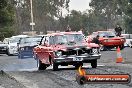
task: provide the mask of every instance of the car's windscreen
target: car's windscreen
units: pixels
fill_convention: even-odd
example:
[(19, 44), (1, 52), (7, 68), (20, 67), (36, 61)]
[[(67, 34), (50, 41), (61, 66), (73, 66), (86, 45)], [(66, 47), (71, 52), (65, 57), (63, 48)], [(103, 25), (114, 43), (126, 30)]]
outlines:
[(75, 44), (80, 43), (85, 40), (84, 39), (84, 38), (82, 34), (66, 34), (64, 35), (60, 35), (54, 36), (54, 40), (55, 44)]
[(37, 38), (22, 38), (20, 42), (20, 44), (29, 43), (33, 43), (34, 42), (39, 43), (41, 39), (40, 37), (35, 37)]
[(127, 38), (125, 39), (130, 39), (130, 35), (128, 33), (127, 35), (123, 35), (123, 37)]
[(99, 32), (99, 36), (102, 37), (115, 37), (116, 36), (115, 33), (111, 32)]

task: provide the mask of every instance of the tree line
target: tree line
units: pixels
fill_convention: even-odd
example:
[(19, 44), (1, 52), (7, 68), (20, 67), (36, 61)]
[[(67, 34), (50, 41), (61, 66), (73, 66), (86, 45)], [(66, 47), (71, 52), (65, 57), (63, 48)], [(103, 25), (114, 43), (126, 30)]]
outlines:
[[(89, 4), (91, 8), (92, 9), (87, 9), (87, 10), (83, 12), (74, 10), (70, 11), (69, 10), (69, 4), (70, 0), (33, 0), (33, 7), (34, 21), (36, 25), (34, 26), (35, 32), (36, 30), (38, 34), (41, 32), (47, 33), (45, 32), (50, 31), (64, 31), (69, 27), (73, 30), (78, 31), (83, 28), (86, 34), (93, 32), (93, 31), (102, 30), (112, 29), (115, 28), (116, 24), (120, 24), (120, 25), (126, 32), (127, 33), (132, 33), (132, 29), (131, 31), (132, 25), (132, 0), (91, 0), (91, 2)], [(30, 24), (31, 20), (30, 15), (30, 0), (0, 0), (0, 39), (4, 38), (5, 37), (9, 37), (16, 34), (20, 34), (25, 31), (31, 31), (31, 27)], [(63, 16), (63, 10), (67, 11), (68, 14), (65, 16)]]

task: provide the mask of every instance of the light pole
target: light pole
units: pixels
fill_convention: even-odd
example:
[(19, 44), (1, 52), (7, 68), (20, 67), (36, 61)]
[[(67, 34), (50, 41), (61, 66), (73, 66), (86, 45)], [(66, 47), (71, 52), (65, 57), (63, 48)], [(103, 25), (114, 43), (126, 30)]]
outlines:
[(35, 22), (34, 24), (33, 13), (33, 2), (34, 1), (30, 0), (30, 6), (31, 10), (30, 15), (31, 13), (31, 23), (30, 24), (32, 28), (32, 36), (33, 34), (34, 28)]

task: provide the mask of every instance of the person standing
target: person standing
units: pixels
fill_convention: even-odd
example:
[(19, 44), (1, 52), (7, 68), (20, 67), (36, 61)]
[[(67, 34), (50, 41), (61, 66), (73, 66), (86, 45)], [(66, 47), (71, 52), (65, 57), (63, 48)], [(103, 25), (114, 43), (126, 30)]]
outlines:
[(100, 45), (99, 36), (98, 34), (94, 39), (93, 37), (92, 43), (94, 43)]
[(117, 36), (121, 36), (122, 29), (118, 24), (115, 29), (115, 31)]

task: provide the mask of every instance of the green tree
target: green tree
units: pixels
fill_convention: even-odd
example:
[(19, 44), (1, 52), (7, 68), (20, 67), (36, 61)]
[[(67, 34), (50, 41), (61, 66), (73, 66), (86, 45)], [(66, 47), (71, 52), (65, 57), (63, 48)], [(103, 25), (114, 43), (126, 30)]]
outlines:
[(9, 37), (13, 35), (14, 33), (13, 25), (14, 23), (14, 10), (12, 5), (10, 1), (8, 0), (0, 0), (0, 32), (1, 32), (0, 36), (0, 40), (1, 40), (5, 37)]
[(128, 5), (126, 6), (125, 15), (125, 24), (127, 31), (126, 29), (127, 33), (132, 33), (132, 1), (130, 0), (128, 1)]
[[(35, 26), (35, 31), (41, 31), (45, 32), (49, 30), (49, 31), (52, 30), (56, 30), (59, 26), (57, 22), (59, 21), (55, 20), (61, 18), (62, 14), (61, 16), (62, 7), (63, 9), (67, 9), (68, 7), (69, 0), (33, 0), (33, 7), (34, 21), (36, 25)], [(23, 31), (31, 31), (31, 26), (29, 24), (31, 20), (30, 15), (30, 0), (14, 0), (14, 4), (16, 8), (16, 22), (18, 25), (17, 24), (18, 30)]]
[[(91, 0), (90, 6), (92, 7), (93, 11), (94, 15), (95, 14), (98, 19), (99, 20), (95, 20), (99, 23), (97, 25), (100, 27), (108, 29), (111, 28), (113, 28), (117, 25), (115, 24), (120, 24), (123, 28), (124, 29), (128, 29), (125, 31), (131, 32), (130, 28), (132, 27), (131, 23), (132, 21), (132, 7), (131, 0)], [(106, 28), (105, 26), (106, 24)]]

